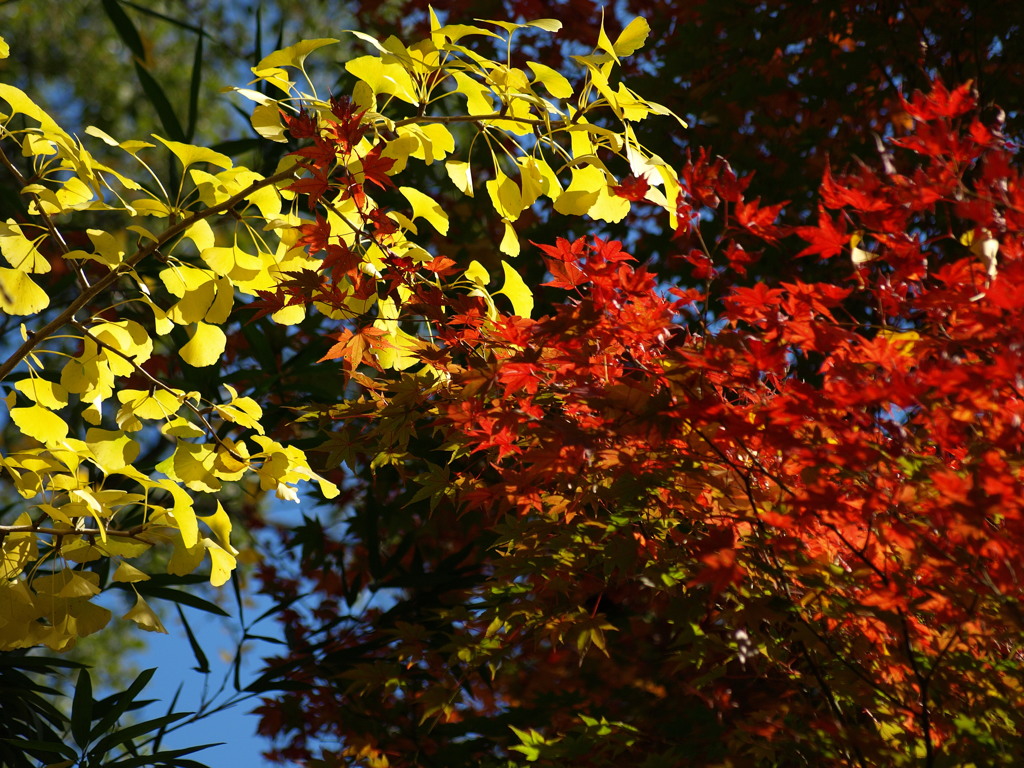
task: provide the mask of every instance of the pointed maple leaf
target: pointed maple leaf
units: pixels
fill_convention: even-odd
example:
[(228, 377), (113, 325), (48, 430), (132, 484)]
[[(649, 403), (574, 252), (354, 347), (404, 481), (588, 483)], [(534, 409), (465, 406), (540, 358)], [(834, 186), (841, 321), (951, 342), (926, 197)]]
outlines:
[(258, 300), (249, 303), (245, 308), (257, 310), (255, 314), (247, 321), (250, 323), (262, 317), (276, 312), (284, 308), (285, 302), (284, 297), (272, 291), (261, 290), (257, 290)]
[(539, 248), (546, 254), (551, 257), (562, 261), (571, 262), (579, 261), (586, 254), (587, 246), (585, 237), (581, 237), (570, 243), (567, 239), (558, 237), (554, 246), (544, 245), (530, 240), (531, 244)]
[(390, 235), (397, 231), (398, 227), (396, 223), (389, 217), (383, 209), (377, 208), (369, 213), (368, 218), (373, 226), (377, 235)]
[(336, 150), (332, 143), (318, 137), (312, 145), (301, 148), (290, 153), (290, 155), (306, 158), (311, 161), (311, 166), (303, 163), (304, 167), (319, 170), (324, 172), (336, 161)]
[(756, 198), (747, 204), (742, 201), (736, 202), (735, 211), (736, 219), (740, 226), (755, 235), (769, 242), (775, 242), (782, 233), (781, 229), (774, 225), (779, 213), (788, 201), (779, 204), (768, 206), (759, 206), (760, 198)]
[(610, 187), (612, 191), (615, 195), (630, 201), (640, 201), (644, 199), (650, 187), (648, 182), (646, 176), (637, 177), (631, 174), (622, 180), (621, 184)]
[(300, 195), (307, 195), (310, 209), (314, 209), (316, 204), (330, 186), (324, 174), (318, 170), (314, 170), (314, 175), (310, 177), (300, 178), (284, 189)]
[(330, 228), (326, 220), (321, 214), (317, 213), (315, 223), (307, 223), (300, 226), (299, 231), (303, 234), (296, 242), (296, 246), (301, 246), (305, 245), (309, 246), (308, 253), (311, 255), (315, 255), (327, 247), (327, 241), (331, 233)]
[(290, 134), (293, 138), (300, 139), (310, 138), (318, 136), (318, 127), (316, 117), (309, 113), (304, 107), (300, 109), (297, 115), (292, 115), (282, 110), (281, 114)]
[(321, 272), (330, 270), (336, 281), (340, 275), (354, 273), (358, 268), (360, 261), (359, 255), (351, 250), (346, 244), (331, 244), (326, 247), (326, 254), (319, 268)]
[(386, 158), (381, 156), (384, 145), (379, 143), (362, 158), (362, 168), (366, 182), (371, 182), (383, 189), (395, 186), (386, 172), (391, 169), (395, 162), (393, 158)]
[(424, 268), (442, 277), (451, 275), (459, 271), (455, 261), (445, 256), (437, 256), (429, 262), (423, 265)]
[(367, 364), (379, 369), (376, 360), (370, 352), (371, 348), (385, 348), (393, 346), (383, 338), (388, 334), (385, 330), (367, 326), (354, 333), (347, 329), (328, 337), (338, 340), (318, 362), (343, 358), (349, 363), (348, 367), (353, 370), (361, 364)]
[(795, 256), (800, 257), (817, 253), (823, 259), (827, 259), (842, 253), (843, 248), (847, 246), (849, 242), (845, 224), (840, 228), (825, 211), (824, 207), (819, 206), (818, 226), (796, 227), (796, 235), (811, 244)]
[(329, 132), (343, 154), (348, 154), (355, 145), (360, 141), (369, 127), (360, 125), (366, 110), (356, 111), (349, 96), (344, 95), (339, 97), (332, 97), (330, 101), (330, 110), (339, 122), (329, 126)]

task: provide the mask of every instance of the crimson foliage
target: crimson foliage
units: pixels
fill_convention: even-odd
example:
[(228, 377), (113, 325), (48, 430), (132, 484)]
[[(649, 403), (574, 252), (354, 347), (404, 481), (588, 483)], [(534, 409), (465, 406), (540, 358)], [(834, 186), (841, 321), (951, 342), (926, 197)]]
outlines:
[[(421, 289), (417, 322), (434, 324), (437, 346), (421, 355), (423, 364), (446, 373), (448, 385), (427, 390), (412, 379), (369, 379), (349, 363), (350, 384), (367, 387), (365, 401), (323, 411), (329, 462), (378, 468), (368, 483), (353, 482), (344, 529), (332, 533), (311, 520), (292, 540), (303, 552), (299, 568), (263, 569), (264, 588), (281, 601), (290, 646), (264, 676), (267, 689), (284, 676), (288, 691), (263, 701), (261, 731), (277, 739), (276, 757), (310, 759), (317, 740), (342, 744), (321, 754), (327, 765), (511, 765), (522, 759), (549, 765), (1013, 765), (1020, 759), (1024, 674), (1021, 666), (1022, 432), (1024, 353), (1024, 197), (1015, 150), (993, 122), (981, 122), (971, 88), (935, 85), (901, 103), (914, 129), (887, 144), (878, 162), (823, 174), (816, 222), (790, 228), (777, 223), (783, 203), (762, 204), (725, 162), (695, 151), (682, 167), (675, 260), (690, 277), (668, 286), (614, 242), (590, 237), (538, 245), (553, 286), (567, 297), (537, 320), (491, 313), (482, 301)], [(750, 280), (747, 267), (766, 254), (795, 260), (796, 279)]]

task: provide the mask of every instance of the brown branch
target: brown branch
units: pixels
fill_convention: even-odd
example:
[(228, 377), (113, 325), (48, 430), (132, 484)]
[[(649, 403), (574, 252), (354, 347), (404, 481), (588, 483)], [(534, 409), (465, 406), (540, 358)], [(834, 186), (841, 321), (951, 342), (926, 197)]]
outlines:
[(106, 528), (102, 529), (98, 528), (62, 529), (41, 526), (37, 524), (28, 525), (0, 525), (0, 537), (4, 537), (9, 534), (16, 533), (31, 533), (49, 535), (61, 537), (74, 536), (113, 536), (123, 538), (133, 538), (148, 543), (152, 543), (138, 537), (152, 528), (148, 525), (139, 525), (126, 530)]

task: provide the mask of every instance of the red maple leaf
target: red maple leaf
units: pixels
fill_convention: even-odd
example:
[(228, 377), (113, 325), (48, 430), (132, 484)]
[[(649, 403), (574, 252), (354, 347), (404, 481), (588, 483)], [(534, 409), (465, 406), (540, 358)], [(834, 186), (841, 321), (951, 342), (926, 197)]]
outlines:
[(326, 220), (317, 212), (315, 223), (307, 223), (300, 226), (299, 229), (302, 235), (296, 242), (296, 246), (301, 246), (305, 245), (309, 246), (309, 254), (314, 255), (325, 249), (331, 232), (330, 228)]
[(645, 176), (637, 177), (631, 174), (622, 180), (620, 185), (611, 186), (612, 193), (618, 196), (631, 201), (640, 201), (644, 199), (650, 186)]
[(391, 158), (381, 157), (384, 144), (378, 144), (362, 158), (362, 168), (366, 182), (371, 182), (383, 189), (395, 186), (386, 172), (391, 169), (395, 161)]
[(811, 245), (806, 248), (795, 256), (800, 257), (813, 254), (819, 254), (821, 258), (827, 259), (840, 254), (848, 242), (845, 225), (840, 229), (826, 212), (824, 208), (819, 206), (818, 226), (796, 227), (796, 234)]

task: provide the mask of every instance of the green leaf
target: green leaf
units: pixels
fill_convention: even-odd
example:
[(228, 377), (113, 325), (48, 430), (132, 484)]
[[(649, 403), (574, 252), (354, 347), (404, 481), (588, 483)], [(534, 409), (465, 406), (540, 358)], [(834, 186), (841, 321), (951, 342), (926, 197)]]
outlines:
[(166, 587), (154, 586), (150, 582), (140, 582), (135, 584), (136, 589), (147, 598), (166, 600), (217, 615), (226, 616), (230, 615), (220, 607), (191, 593)]
[(194, 656), (198, 665), (193, 669), (202, 674), (209, 674), (211, 670), (208, 659), (200, 644), (198, 643), (182, 609), (180, 604), (176, 604), (176, 608), (185, 631)]
[(118, 0), (101, 0), (104, 10), (111, 21), (118, 35), (127, 46), (137, 60), (142, 62), (145, 58), (145, 49), (137, 29), (134, 24), (122, 8)]
[(43, 752), (56, 753), (77, 761), (78, 755), (71, 747), (60, 742), (54, 741), (32, 740), (16, 738), (4, 738), (3, 741), (9, 745), (20, 748), (26, 751), (39, 751)]
[(105, 733), (112, 728), (124, 713), (128, 711), (138, 695), (150, 682), (156, 670), (154, 667), (141, 672), (127, 689), (115, 695), (116, 700), (105, 713), (93, 731), (100, 734)]
[(185, 141), (191, 142), (194, 136), (198, 117), (198, 105), (201, 82), (203, 58), (203, 50), (204, 34), (201, 28), (197, 40), (190, 83), (189, 96), (188, 126), (185, 135)]
[(148, 99), (155, 110), (167, 135), (173, 140), (185, 142), (186, 137), (175, 112), (162, 87), (140, 62), (136, 60), (135, 67), (137, 76)]
[[(107, 754), (116, 746), (126, 744), (137, 738), (158, 730), (165, 725), (173, 723), (190, 716), (192, 713), (182, 712), (163, 716), (135, 724), (109, 734), (98, 741), (94, 747), (89, 753), (90, 756), (102, 756)], [(147, 758), (152, 761), (151, 757)]]
[(71, 732), (77, 745), (83, 749), (87, 746), (91, 739), (91, 729), (93, 702), (91, 677), (87, 669), (82, 669), (79, 673), (75, 687), (71, 712)]

